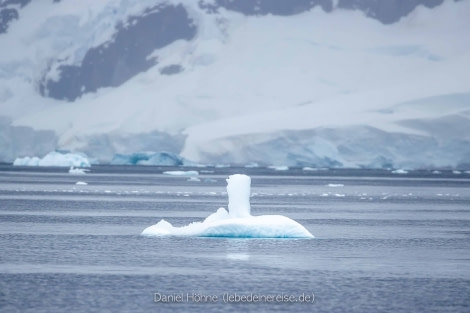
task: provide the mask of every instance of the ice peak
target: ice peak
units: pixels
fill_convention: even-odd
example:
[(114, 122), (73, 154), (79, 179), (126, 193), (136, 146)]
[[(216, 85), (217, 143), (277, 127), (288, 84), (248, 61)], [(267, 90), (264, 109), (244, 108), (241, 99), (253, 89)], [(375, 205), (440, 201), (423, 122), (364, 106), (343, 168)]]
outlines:
[(232, 217), (247, 217), (251, 216), (251, 211), (249, 198), (250, 198), (251, 179), (249, 176), (242, 174), (235, 174), (230, 176), (226, 179), (227, 183), (227, 190), (229, 201), (228, 207), (229, 211), (229, 215)]

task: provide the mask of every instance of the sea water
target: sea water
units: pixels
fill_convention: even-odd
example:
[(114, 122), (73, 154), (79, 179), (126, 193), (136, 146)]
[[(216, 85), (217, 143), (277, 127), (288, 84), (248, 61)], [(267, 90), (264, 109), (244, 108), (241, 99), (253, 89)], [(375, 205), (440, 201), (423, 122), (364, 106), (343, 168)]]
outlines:
[[(201, 168), (199, 180), (161, 174), (168, 168), (141, 167), (93, 166), (88, 174), (77, 176), (68, 174), (68, 168), (27, 168), (2, 165), (0, 169), (0, 312), (370, 312), (470, 312), (470, 174), (411, 172), (407, 174), (393, 174), (386, 171), (335, 170), (304, 171), (297, 169), (282, 171), (258, 168)], [(252, 177), (251, 215), (278, 214), (290, 217), (305, 226), (316, 239), (253, 239), (139, 236), (143, 229), (163, 218), (177, 227), (202, 220), (217, 209), (227, 206), (226, 177), (235, 173), (245, 173)]]

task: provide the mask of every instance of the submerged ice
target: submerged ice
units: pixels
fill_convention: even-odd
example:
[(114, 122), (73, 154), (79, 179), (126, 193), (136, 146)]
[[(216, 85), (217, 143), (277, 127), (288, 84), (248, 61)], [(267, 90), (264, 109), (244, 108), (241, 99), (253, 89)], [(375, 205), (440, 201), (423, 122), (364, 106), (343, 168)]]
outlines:
[(158, 223), (145, 229), (141, 234), (145, 236), (183, 236), (216, 237), (253, 238), (312, 238), (314, 237), (307, 229), (297, 222), (287, 217), (280, 215), (267, 215), (255, 216), (251, 215), (251, 209), (249, 199), (250, 195), (251, 179), (248, 175), (236, 174), (230, 176), (227, 180), (227, 191), (229, 200), (228, 207), (228, 211), (224, 208), (220, 208), (214, 213), (210, 215), (202, 222), (194, 222), (182, 227), (176, 227), (167, 221), (163, 219)]

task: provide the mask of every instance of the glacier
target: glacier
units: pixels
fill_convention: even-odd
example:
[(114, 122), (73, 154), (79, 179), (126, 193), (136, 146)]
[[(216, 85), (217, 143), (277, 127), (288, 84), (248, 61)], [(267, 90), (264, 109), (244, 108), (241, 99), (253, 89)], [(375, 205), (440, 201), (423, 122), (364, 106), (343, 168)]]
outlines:
[[(316, 0), (299, 0), (284, 2), (261, 0), (256, 2), (211, 0), (195, 1), (167, 0), (48, 1), (20, 1), (0, 3), (0, 46), (10, 48), (0, 50), (0, 162), (10, 162), (29, 156), (40, 156), (54, 150), (80, 151), (102, 163), (148, 165), (183, 165), (190, 160), (196, 164), (257, 164), (261, 166), (383, 168), (445, 168), (470, 169), (470, 41), (466, 40), (470, 26), (470, 1), (415, 0), (400, 5), (393, 1), (357, 0), (344, 1)], [(143, 151), (167, 151), (172, 157), (151, 156)]]
[(227, 177), (227, 193), (229, 198), (228, 211), (224, 208), (220, 208), (201, 222), (194, 222), (188, 225), (180, 227), (176, 227), (167, 221), (163, 219), (156, 224), (145, 228), (140, 235), (147, 236), (184, 236), (207, 237), (244, 238), (315, 238), (307, 229), (297, 222), (285, 216), (279, 215), (271, 215), (251, 216), (250, 196), (251, 180), (249, 176), (241, 174), (234, 174)]

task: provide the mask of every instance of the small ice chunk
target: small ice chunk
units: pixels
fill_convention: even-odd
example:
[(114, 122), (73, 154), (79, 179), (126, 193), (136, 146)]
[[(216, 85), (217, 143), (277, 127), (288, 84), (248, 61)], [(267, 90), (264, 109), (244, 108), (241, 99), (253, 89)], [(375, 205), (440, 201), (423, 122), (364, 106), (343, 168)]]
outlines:
[(201, 180), (201, 179), (195, 176), (192, 176), (186, 180), (189, 182), (200, 182)]
[(305, 171), (328, 171), (328, 168), (319, 168), (307, 167), (303, 167), (302, 170)]
[(76, 185), (88, 185), (88, 183), (82, 181), (78, 181), (77, 183), (76, 181)]
[(407, 174), (408, 172), (407, 170), (403, 169), (396, 169), (398, 170), (394, 170), (390, 173), (397, 174)]
[(80, 168), (76, 168), (72, 166), (71, 166), (69, 170), (69, 174), (76, 175), (82, 175), (87, 174), (85, 173), (89, 170)]
[(269, 166), (268, 168), (278, 171), (285, 171), (289, 170), (289, 167), (287, 166)]
[(334, 187), (332, 188), (339, 187), (344, 187), (344, 184), (331, 184), (331, 183), (326, 186), (330, 187)]

